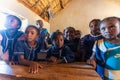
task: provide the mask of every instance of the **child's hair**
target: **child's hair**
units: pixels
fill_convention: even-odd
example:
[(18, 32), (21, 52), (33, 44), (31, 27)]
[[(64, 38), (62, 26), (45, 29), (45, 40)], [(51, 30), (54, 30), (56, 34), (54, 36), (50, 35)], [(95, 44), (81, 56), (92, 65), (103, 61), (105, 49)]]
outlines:
[(26, 34), (27, 30), (27, 29), (31, 27), (35, 29), (38, 35), (39, 35), (39, 31), (40, 32), (38, 28), (36, 26), (32, 25), (28, 25), (25, 31)]
[(21, 27), (22, 23), (21, 19), (14, 15), (7, 15), (6, 18), (8, 19), (10, 17), (14, 17), (18, 22), (19, 28), (18, 29)]
[(94, 19), (90, 21), (89, 26), (90, 28), (91, 23), (95, 21), (96, 22), (98, 23), (98, 27), (101, 21), (100, 19)]
[(75, 30), (75, 32), (82, 34), (83, 33), (79, 30)]
[(63, 37), (63, 33), (59, 31), (56, 31), (51, 34), (51, 39), (52, 41), (58, 37), (56, 36), (62, 35)]
[(68, 27), (65, 29), (64, 28), (64, 33), (66, 29), (72, 29), (75, 33), (75, 28), (70, 26)]
[(101, 24), (107, 21), (113, 20), (117, 20), (119, 23), (120, 26), (120, 19), (117, 17), (113, 17), (115, 16), (111, 17), (108, 17), (103, 19), (100, 23), (99, 28), (101, 25)]
[(40, 24), (39, 25), (40, 27), (38, 28), (43, 27), (43, 21), (41, 20), (36, 20), (36, 25)]

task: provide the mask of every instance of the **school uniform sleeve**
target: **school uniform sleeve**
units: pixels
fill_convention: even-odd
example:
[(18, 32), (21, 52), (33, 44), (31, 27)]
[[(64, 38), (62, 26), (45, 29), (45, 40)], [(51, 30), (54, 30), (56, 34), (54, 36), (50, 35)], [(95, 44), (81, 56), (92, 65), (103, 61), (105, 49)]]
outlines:
[(47, 59), (48, 59), (52, 56), (51, 49), (52, 51), (52, 47), (50, 47), (47, 52), (46, 60)]
[(72, 62), (74, 61), (74, 57), (73, 53), (69, 47), (67, 46), (65, 46), (63, 50), (63, 54), (66, 54), (62, 57), (63, 59), (66, 63), (69, 62), (67, 63)]
[(24, 45), (23, 41), (17, 41), (14, 48), (14, 54), (17, 55), (24, 55), (24, 47), (23, 43)]

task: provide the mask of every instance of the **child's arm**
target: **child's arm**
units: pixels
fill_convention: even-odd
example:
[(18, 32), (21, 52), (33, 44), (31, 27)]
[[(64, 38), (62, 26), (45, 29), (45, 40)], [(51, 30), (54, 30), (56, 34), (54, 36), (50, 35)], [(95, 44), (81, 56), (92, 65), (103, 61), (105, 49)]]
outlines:
[(91, 57), (89, 57), (91, 58), (87, 60), (87, 64), (89, 64), (93, 66), (95, 69), (96, 67), (95, 56), (95, 52), (93, 52)]
[(65, 46), (65, 51), (64, 49), (65, 53), (65, 54), (62, 58), (65, 63), (73, 62), (75, 57), (73, 54), (73, 53), (69, 47), (67, 46)]
[(33, 61), (29, 61), (24, 59), (24, 55), (20, 55), (19, 58), (20, 65), (21, 64), (29, 66), (29, 72), (32, 73), (37, 73), (39, 70), (39, 68), (43, 68), (41, 67), (43, 66), (38, 63)]
[(63, 60), (61, 59), (57, 59), (56, 57), (52, 56), (49, 58), (49, 61), (53, 62), (53, 64), (58, 64), (63, 62)]

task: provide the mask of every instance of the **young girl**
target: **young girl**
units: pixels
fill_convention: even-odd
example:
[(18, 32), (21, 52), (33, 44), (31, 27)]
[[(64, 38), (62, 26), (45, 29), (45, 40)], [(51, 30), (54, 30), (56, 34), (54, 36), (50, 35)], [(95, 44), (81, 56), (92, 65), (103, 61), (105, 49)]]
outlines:
[(95, 62), (94, 60), (96, 56), (97, 70), (97, 71), (102, 78), (106, 80), (120, 80), (120, 75), (119, 77), (120, 71), (120, 35), (119, 37), (120, 31), (120, 25), (119, 18), (115, 17), (108, 17), (104, 19), (103, 19), (100, 24), (100, 31), (102, 35), (104, 38), (97, 41), (94, 46), (93, 51), (93, 56), (92, 54), (90, 61), (89, 59), (88, 63), (93, 65), (94, 66), (95, 66)]
[(39, 63), (35, 62), (37, 59), (37, 53), (41, 52), (40, 51), (40, 46), (37, 42), (36, 40), (39, 34), (39, 30), (36, 26), (32, 25), (29, 25), (26, 29), (25, 34), (26, 40), (20, 41), (16, 43), (14, 54), (18, 55), (19, 61), (19, 63), (25, 65), (29, 66), (29, 72), (33, 73), (37, 73), (38, 71), (39, 66), (41, 68), (42, 67)]
[(74, 56), (73, 56), (72, 52), (69, 47), (64, 45), (64, 41), (62, 32), (59, 31), (53, 32), (51, 36), (53, 46), (49, 49), (47, 53), (47, 58), (46, 56), (47, 60), (51, 61), (56, 64), (57, 63), (63, 63), (61, 62), (67, 63), (72, 62), (74, 60)]

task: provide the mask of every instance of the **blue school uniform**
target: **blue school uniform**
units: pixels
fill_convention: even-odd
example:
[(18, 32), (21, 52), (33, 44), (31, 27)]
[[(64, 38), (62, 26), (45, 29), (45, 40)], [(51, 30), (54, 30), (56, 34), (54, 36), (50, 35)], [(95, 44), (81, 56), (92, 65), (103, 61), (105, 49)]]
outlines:
[(49, 31), (45, 28), (41, 28), (40, 31), (39, 37), (38, 37), (37, 41), (40, 43), (41, 47), (42, 50), (46, 50), (47, 48), (45, 43), (45, 39), (46, 35), (48, 32)]
[(119, 77), (120, 71), (120, 43), (113, 44), (108, 42), (109, 41), (106, 41), (103, 39), (99, 40), (98, 41), (94, 46), (93, 51), (96, 52), (97, 67), (97, 71), (101, 77), (105, 77), (105, 80), (120, 80), (120, 75)]
[(72, 52), (68, 46), (63, 46), (62, 48), (58, 48), (54, 46), (52, 46), (52, 48), (51, 46), (47, 52), (47, 54), (46, 58), (48, 59), (52, 56), (56, 57), (58, 59), (62, 59), (64, 63), (65, 62), (67, 61), (68, 62), (73, 62), (74, 60), (74, 56)]
[(4, 52), (5, 54), (8, 50), (9, 60), (8, 58), (9, 61), (16, 60), (14, 56), (13, 57), (14, 47), (15, 43), (19, 40), (22, 40), (19, 38), (23, 38), (20, 36), (23, 36), (24, 33), (20, 31), (17, 31), (16, 34), (11, 36), (9, 33), (6, 33), (9, 31), (5, 30), (4, 31), (0, 31), (0, 35), (2, 36), (2, 40), (1, 43), (3, 55), (4, 55)]
[(86, 35), (80, 40), (82, 40), (81, 47), (84, 51), (85, 53), (85, 60), (89, 59), (91, 57), (92, 53), (92, 49), (94, 45), (95, 41), (101, 39), (103, 37), (101, 35), (95, 36), (94, 36), (90, 34)]
[(76, 38), (72, 40), (74, 41), (70, 41), (65, 38), (64, 40), (64, 44), (70, 48), (73, 52), (77, 52), (77, 49), (80, 38)]
[(64, 44), (69, 47), (72, 51), (75, 57), (75, 59), (77, 62), (80, 58), (80, 54), (78, 52), (78, 47), (80, 39), (81, 38), (74, 38), (73, 41), (70, 41), (65, 38), (64, 40)]
[(22, 41), (18, 41), (15, 46), (14, 54), (20, 56), (20, 55), (24, 55), (24, 59), (31, 61), (37, 61), (37, 54), (40, 53), (40, 48), (41, 48), (39, 44), (36, 44), (38, 45), (34, 47), (30, 47), (28, 43), (26, 43), (28, 42), (24, 40)]

